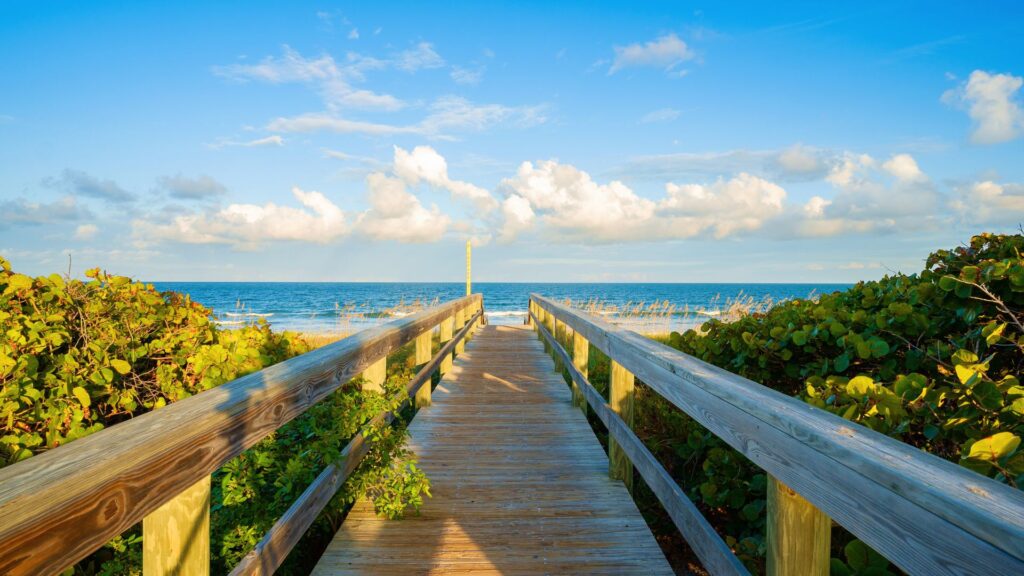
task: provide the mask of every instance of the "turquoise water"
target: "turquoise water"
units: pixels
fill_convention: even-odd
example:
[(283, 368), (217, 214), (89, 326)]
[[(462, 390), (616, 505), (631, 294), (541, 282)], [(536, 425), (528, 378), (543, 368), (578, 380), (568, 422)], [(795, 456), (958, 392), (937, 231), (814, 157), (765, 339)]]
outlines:
[[(465, 285), (461, 283), (335, 283), (157, 282), (156, 288), (190, 294), (194, 300), (212, 309), (223, 326), (239, 326), (264, 318), (276, 329), (302, 331), (312, 333), (347, 333), (402, 316), (425, 304), (452, 299), (464, 295)], [(637, 323), (635, 316), (621, 313), (624, 307), (657, 301), (675, 308), (670, 312), (644, 321), (651, 323), (650, 330), (680, 329), (700, 323), (708, 318), (723, 314), (730, 301), (752, 298), (756, 302), (804, 298), (847, 288), (848, 284), (606, 284), (524, 283), (475, 283), (473, 291), (482, 293), (489, 322), (497, 324), (523, 323), (530, 292), (562, 300), (569, 299), (578, 304), (595, 301), (602, 302), (601, 312), (608, 320), (625, 324)]]

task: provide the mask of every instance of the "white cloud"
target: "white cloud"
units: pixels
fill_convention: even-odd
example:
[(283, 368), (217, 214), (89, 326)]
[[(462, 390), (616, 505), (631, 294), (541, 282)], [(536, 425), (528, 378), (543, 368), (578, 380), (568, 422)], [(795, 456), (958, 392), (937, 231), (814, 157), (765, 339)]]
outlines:
[(800, 144), (797, 144), (778, 153), (776, 160), (779, 166), (783, 171), (795, 174), (818, 174), (822, 172), (824, 164), (822, 160), (820, 151)]
[(958, 189), (956, 198), (951, 202), (951, 206), (963, 220), (973, 224), (1003, 225), (1024, 223), (1024, 184), (1007, 183), (1001, 184), (986, 179)]
[(396, 68), (408, 72), (414, 72), (421, 69), (439, 68), (445, 66), (445, 61), (433, 48), (432, 44), (425, 42), (421, 42), (412, 49), (406, 50), (401, 52), (394, 57), (393, 63)]
[(407, 191), (405, 183), (400, 179), (387, 176), (381, 173), (373, 173), (366, 178), (369, 191), (370, 209), (361, 214), (355, 226), (359, 232), (375, 240), (391, 240), (407, 243), (419, 243), (436, 242), (442, 238), (451, 222), (449, 217), (441, 213), (437, 206), (432, 206), (429, 210), (420, 203), (419, 199)]
[(700, 227), (712, 229), (715, 238), (722, 238), (740, 231), (750, 231), (759, 229), (766, 220), (781, 213), (787, 192), (775, 183), (744, 173), (737, 176), (727, 181), (720, 179), (711, 185), (667, 183), (666, 187), (667, 197), (659, 203), (659, 212), (664, 215), (681, 216), (691, 219)]
[(357, 40), (360, 36), (359, 32), (357, 28), (352, 28), (348, 35), (348, 39), (353, 40)]
[(470, 85), (476, 85), (481, 81), (484, 71), (483, 67), (472, 69), (464, 68), (456, 65), (452, 67), (450, 74), (451, 79), (459, 84)]
[(168, 192), (171, 197), (187, 200), (197, 200), (212, 199), (224, 195), (227, 191), (225, 186), (208, 175), (201, 175), (195, 178), (189, 178), (179, 174), (174, 176), (165, 176), (158, 180), (159, 186)]
[(706, 232), (719, 238), (760, 228), (766, 220), (782, 212), (786, 192), (778, 185), (745, 173), (727, 181), (721, 179), (711, 184), (667, 184), (665, 197), (657, 201), (642, 197), (621, 182), (597, 183), (586, 173), (570, 165), (563, 165), (553, 160), (537, 163), (526, 162), (521, 165), (515, 177), (502, 181), (501, 188), (507, 195), (502, 207), (504, 222), (501, 238), (506, 241), (541, 224), (554, 236), (577, 240), (604, 242), (649, 241), (687, 238)]
[(75, 239), (82, 240), (89, 240), (96, 236), (99, 228), (93, 224), (82, 224), (77, 227), (74, 235)]
[(917, 182), (927, 180), (927, 178), (921, 170), (912, 156), (906, 153), (893, 155), (889, 160), (882, 164), (882, 168), (900, 181), (907, 182)]
[(13, 199), (0, 202), (0, 228), (4, 228), (16, 226), (48, 224), (60, 221), (72, 221), (93, 217), (88, 208), (79, 204), (74, 196), (66, 196), (52, 202), (36, 202), (24, 199)]
[(960, 103), (968, 106), (968, 114), (975, 123), (970, 139), (977, 144), (994, 144), (1009, 141), (1021, 136), (1024, 131), (1024, 112), (1018, 99), (1018, 93), (1024, 83), (1024, 78), (1007, 74), (993, 74), (980, 70), (975, 70), (970, 75), (967, 81), (957, 88), (947, 91), (943, 96), (943, 100), (948, 103)]
[(614, 47), (615, 56), (607, 74), (611, 75), (625, 68), (643, 66), (661, 68), (670, 72), (683, 62), (693, 59), (695, 55), (684, 42), (674, 32), (647, 42)]
[(265, 137), (246, 141), (241, 141), (222, 138), (206, 145), (208, 147), (212, 149), (220, 149), (226, 147), (255, 147), (280, 146), (284, 146), (284, 139), (279, 135), (273, 135)]
[(670, 108), (663, 108), (651, 112), (643, 116), (640, 121), (642, 123), (660, 123), (673, 121), (679, 117), (681, 111)]
[(343, 211), (320, 192), (313, 191), (307, 192), (295, 187), (291, 192), (302, 207), (283, 206), (270, 202), (263, 205), (247, 204), (232, 204), (220, 210), (203, 213), (193, 213), (176, 216), (167, 224), (140, 219), (133, 222), (133, 228), (136, 238), (141, 241), (166, 240), (197, 244), (223, 243), (246, 249), (254, 248), (267, 241), (297, 241), (317, 243), (327, 243), (346, 235), (349, 231)]
[(517, 127), (529, 127), (547, 121), (544, 106), (524, 106), (514, 107), (497, 104), (476, 104), (460, 97), (449, 96), (437, 99), (429, 108), (429, 113), (420, 123), (409, 125), (398, 125), (350, 120), (330, 114), (316, 113), (277, 118), (267, 125), (268, 130), (278, 132), (317, 132), (354, 133), (378, 136), (402, 134), (415, 134), (435, 138), (450, 138), (449, 132), (483, 131), (501, 125)]
[(394, 170), (396, 175), (412, 185), (417, 185), (421, 180), (433, 186), (448, 190), (453, 197), (473, 203), (479, 213), (486, 214), (498, 208), (498, 201), (486, 190), (467, 182), (454, 180), (449, 177), (446, 159), (429, 146), (417, 146), (410, 152), (395, 145), (394, 150)]

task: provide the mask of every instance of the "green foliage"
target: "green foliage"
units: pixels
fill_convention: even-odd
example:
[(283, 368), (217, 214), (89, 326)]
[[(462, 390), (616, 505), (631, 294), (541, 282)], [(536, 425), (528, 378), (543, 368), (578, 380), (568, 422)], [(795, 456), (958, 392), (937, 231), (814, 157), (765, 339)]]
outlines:
[[(933, 253), (921, 274), (890, 276), (816, 299), (785, 302), (763, 314), (756, 314), (728, 323), (711, 320), (698, 329), (670, 335), (671, 346), (848, 419), (1016, 487), (1024, 486), (1024, 452), (1019, 447), (1024, 427), (1024, 390), (1019, 381), (1024, 355), (1024, 236), (984, 234), (973, 238), (968, 246)], [(638, 402), (638, 418), (646, 440), (715, 523), (742, 551), (754, 549), (737, 543), (762, 538), (764, 526), (752, 513), (764, 506), (759, 469), (693, 421), (658, 398)], [(886, 573), (869, 551), (861, 555), (858, 541), (852, 541), (833, 563), (835, 573), (862, 574)]]
[[(5, 466), (305, 352), (311, 347), (297, 334), (272, 332), (265, 322), (235, 330), (219, 330), (212, 321), (210, 311), (184, 296), (97, 270), (88, 271), (86, 281), (66, 279), (58, 275), (34, 278), (13, 272), (8, 262), (0, 257), (0, 466)], [(348, 384), (214, 473), (211, 531), (214, 572), (226, 573), (264, 534), (327, 464), (338, 460), (342, 447), (371, 417), (395, 406), (391, 396), (361, 392), (357, 382)], [(379, 425), (368, 430), (376, 442), (361, 465), (314, 525), (300, 549), (321, 544), (333, 533), (348, 505), (361, 495), (371, 496), (380, 514), (397, 518), (409, 505), (418, 508), (430, 485), (404, 445), (404, 427)], [(137, 527), (114, 540), (80, 564), (75, 571), (86, 574), (135, 574), (141, 570), (141, 536)], [(411, 376), (407, 350), (390, 371), (387, 390), (394, 392)], [(280, 570), (282, 574), (306, 571), (301, 558), (293, 558)]]

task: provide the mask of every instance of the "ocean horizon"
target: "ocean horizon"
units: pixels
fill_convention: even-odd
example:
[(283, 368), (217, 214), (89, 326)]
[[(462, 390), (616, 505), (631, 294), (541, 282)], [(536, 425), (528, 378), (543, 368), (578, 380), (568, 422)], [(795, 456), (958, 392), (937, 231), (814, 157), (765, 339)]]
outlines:
[[(157, 289), (183, 293), (212, 310), (218, 324), (228, 329), (266, 320), (274, 330), (287, 330), (313, 334), (348, 334), (404, 316), (430, 305), (453, 299), (465, 294), (464, 282), (151, 282)], [(479, 282), (472, 285), (472, 291), (482, 293), (488, 322), (494, 324), (521, 324), (525, 319), (529, 294), (536, 293), (584, 307), (612, 322), (647, 332), (664, 332), (689, 328), (726, 313), (732, 305), (766, 307), (788, 300), (811, 297), (848, 288), (853, 284), (833, 283), (607, 283)]]

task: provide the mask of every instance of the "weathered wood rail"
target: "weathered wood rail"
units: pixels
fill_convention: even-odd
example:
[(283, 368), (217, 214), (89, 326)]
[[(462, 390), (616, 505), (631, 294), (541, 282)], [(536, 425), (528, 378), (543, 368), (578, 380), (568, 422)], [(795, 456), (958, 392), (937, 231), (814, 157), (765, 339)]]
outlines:
[[(828, 574), (830, 517), (910, 574), (1024, 574), (1024, 493), (709, 364), (630, 331), (621, 329), (535, 293), (530, 300), (529, 319), (570, 375), (577, 398), (581, 396), (610, 431), (611, 476), (631, 481), (633, 466), (650, 487), (709, 572), (716, 574), (742, 574), (747, 572), (683, 492), (631, 430), (633, 376), (769, 473), (768, 574)], [(588, 381), (586, 372), (588, 349), (592, 345), (613, 361), (608, 403)], [(570, 355), (561, 343), (573, 342), (574, 355)]]
[[(429, 403), (431, 374), (450, 370), (453, 353), (483, 318), (483, 298), (475, 293), (357, 334), (8, 467), (0, 469), (0, 575), (57, 574), (144, 518), (144, 570), (147, 575), (167, 574), (200, 575), (209, 573), (208, 540), (209, 474), (355, 377), (364, 375), (364, 386), (381, 386), (387, 355), (415, 339), (417, 364), (426, 363), (407, 385), (406, 394), (421, 404)], [(345, 447), (343, 461), (327, 467), (236, 569), (235, 574), (272, 574), (369, 448), (361, 432)], [(430, 358), (430, 334), (440, 326), (442, 348)], [(389, 420), (392, 414), (380, 414), (373, 422)]]

